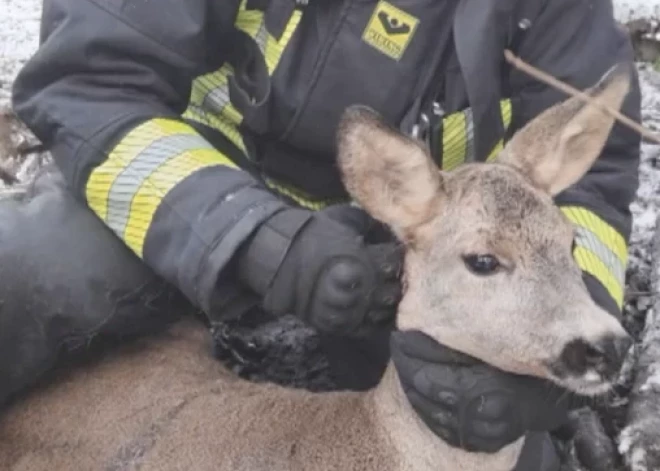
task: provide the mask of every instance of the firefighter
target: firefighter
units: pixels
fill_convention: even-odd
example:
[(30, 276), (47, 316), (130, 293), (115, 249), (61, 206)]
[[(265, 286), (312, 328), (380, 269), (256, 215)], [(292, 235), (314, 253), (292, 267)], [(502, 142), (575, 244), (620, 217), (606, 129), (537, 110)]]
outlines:
[[(615, 63), (634, 61), (630, 42), (614, 21), (611, 1), (577, 0), (429, 0), (425, 1), (253, 0), (45, 0), (39, 49), (19, 73), (13, 91), (13, 109), (50, 150), (62, 178), (59, 191), (45, 184), (40, 201), (23, 202), (21, 222), (5, 230), (29, 232), (47, 219), (64, 244), (58, 249), (49, 240), (14, 241), (5, 248), (16, 260), (29, 259), (45, 273), (66, 274), (74, 287), (94, 278), (105, 287), (94, 292), (72, 289), (90, 307), (115, 283), (129, 291), (139, 270), (176, 288), (187, 301), (217, 322), (256, 310), (273, 315), (294, 314), (333, 340), (327, 349), (340, 389), (364, 389), (374, 385), (391, 354), (412, 406), (433, 431), (456, 447), (492, 453), (526, 434), (528, 439), (518, 470), (558, 470), (558, 457), (547, 432), (564, 423), (571, 405), (565, 393), (548, 401), (548, 384), (512, 376), (478, 363), (455, 363), (453, 353), (415, 332), (390, 332), (388, 328), (401, 296), (401, 249), (382, 227), (350, 205), (335, 164), (335, 131), (341, 111), (353, 103), (368, 105), (403, 132), (425, 141), (440, 169), (450, 170), (466, 162), (488, 161), (517, 129), (565, 96), (507, 65), (503, 52), (508, 48), (531, 64), (581, 89), (591, 86)], [(594, 300), (616, 317), (621, 315), (627, 247), (631, 229), (629, 206), (637, 190), (640, 136), (616, 124), (598, 161), (583, 179), (555, 199), (579, 231), (574, 255)], [(139, 292), (120, 310), (87, 308), (57, 316), (47, 309), (6, 322), (6, 332), (15, 332), (0, 351), (17, 366), (32, 360), (31, 368), (14, 368), (14, 392), (52, 364), (55, 346), (74, 332), (101, 333), (120, 315), (122, 329), (135, 329), (146, 308)], [(622, 112), (640, 121), (640, 86), (635, 80)], [(368, 348), (352, 339), (354, 333), (373, 330)], [(29, 252), (37, 243), (46, 248), (40, 260)], [(75, 275), (65, 261), (77, 256)]]

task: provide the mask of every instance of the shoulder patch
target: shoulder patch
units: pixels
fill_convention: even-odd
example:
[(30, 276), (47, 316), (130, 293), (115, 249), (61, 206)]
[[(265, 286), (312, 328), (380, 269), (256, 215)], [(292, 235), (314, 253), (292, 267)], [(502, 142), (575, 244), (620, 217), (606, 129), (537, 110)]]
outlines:
[(381, 0), (377, 5), (361, 38), (382, 53), (398, 61), (403, 55), (417, 27), (419, 21), (418, 19), (385, 1)]

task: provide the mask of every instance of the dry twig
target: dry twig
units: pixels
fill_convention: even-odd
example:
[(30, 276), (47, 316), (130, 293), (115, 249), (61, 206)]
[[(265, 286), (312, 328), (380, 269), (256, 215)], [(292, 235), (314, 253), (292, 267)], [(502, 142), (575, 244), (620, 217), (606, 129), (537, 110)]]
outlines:
[(630, 128), (636, 131), (649, 140), (654, 142), (660, 145), (660, 137), (641, 125), (614, 109), (596, 101), (589, 95), (565, 83), (527, 63), (515, 55), (509, 50), (505, 50), (505, 57), (507, 61), (515, 67), (542, 82), (564, 92), (570, 96), (577, 97), (594, 106), (598, 106), (604, 111), (614, 117), (620, 122)]

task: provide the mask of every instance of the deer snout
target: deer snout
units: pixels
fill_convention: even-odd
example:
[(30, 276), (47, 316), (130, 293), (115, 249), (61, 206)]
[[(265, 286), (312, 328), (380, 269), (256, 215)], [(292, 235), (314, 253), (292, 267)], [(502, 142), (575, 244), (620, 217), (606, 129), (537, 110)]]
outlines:
[(627, 353), (633, 342), (631, 337), (626, 333), (614, 335), (605, 335), (594, 341), (590, 341), (580, 338), (569, 342), (564, 348), (560, 356), (561, 369), (568, 375), (581, 378), (591, 383), (611, 381), (615, 379), (621, 368)]

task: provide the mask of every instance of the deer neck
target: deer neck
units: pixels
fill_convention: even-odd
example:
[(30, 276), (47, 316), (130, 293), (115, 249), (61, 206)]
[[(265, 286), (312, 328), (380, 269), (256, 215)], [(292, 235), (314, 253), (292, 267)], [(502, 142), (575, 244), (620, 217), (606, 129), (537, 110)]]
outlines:
[(386, 437), (398, 456), (399, 471), (453, 471), (457, 470), (470, 471), (513, 471), (523, 445), (523, 438), (493, 454), (473, 453), (451, 447), (428, 428), (415, 412), (406, 397), (393, 364), (390, 362), (380, 383), (370, 394), (370, 398), (374, 412), (374, 420), (377, 427)]

